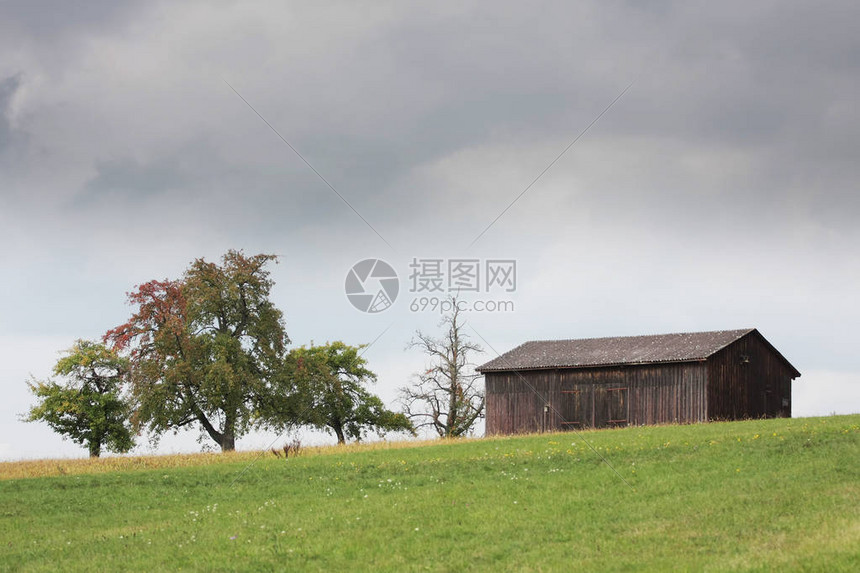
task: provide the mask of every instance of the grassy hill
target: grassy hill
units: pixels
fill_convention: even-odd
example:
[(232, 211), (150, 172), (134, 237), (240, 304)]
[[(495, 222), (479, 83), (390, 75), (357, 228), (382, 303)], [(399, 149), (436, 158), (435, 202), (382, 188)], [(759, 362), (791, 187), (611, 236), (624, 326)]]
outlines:
[[(239, 570), (440, 571), (775, 570), (857, 571), (860, 560), (860, 415), (821, 418), (785, 419), (684, 426), (648, 427), (424, 444), (414, 447), (386, 444), (310, 450), (289, 461), (255, 453), (69, 462), (0, 463), (0, 467), (0, 570), (46, 571), (63, 570)], [(19, 477), (27, 474), (65, 473), (48, 477)]]

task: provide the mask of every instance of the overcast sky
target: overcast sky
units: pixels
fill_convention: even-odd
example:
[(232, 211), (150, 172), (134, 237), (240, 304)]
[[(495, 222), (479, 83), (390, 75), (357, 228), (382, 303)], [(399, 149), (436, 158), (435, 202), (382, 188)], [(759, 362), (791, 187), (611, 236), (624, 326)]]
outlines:
[[(341, 340), (353, 345), (377, 340), (365, 355), (380, 378), (375, 390), (393, 407), (397, 389), (425, 364), (420, 353), (403, 350), (415, 328), (434, 331), (439, 313), (410, 311), (409, 264), (413, 258), (517, 260), (517, 291), (476, 295), (469, 300), (512, 300), (514, 312), (469, 312), (469, 331), (487, 350), (478, 363), (530, 339), (591, 337), (757, 327), (803, 374), (794, 384), (794, 415), (860, 412), (860, 229), (860, 141), (860, 46), (858, 2), (731, 2), (379, 3), (195, 2), (88, 2), (85, 8), (62, 1), (0, 1), (0, 345), (0, 459), (86, 455), (42, 425), (17, 420), (32, 402), (24, 380), (47, 377), (57, 358), (77, 338), (95, 338), (129, 317), (124, 293), (148, 279), (177, 278), (197, 256), (215, 260), (229, 248), (279, 254), (273, 299), (285, 314), (288, 333), (295, 344)], [(355, 262), (372, 256), (387, 260), (401, 276), (400, 296), (387, 311), (368, 315), (352, 308), (344, 293), (344, 277)], [(248, 107), (231, 86), (353, 206), (359, 217)], [(192, 433), (163, 444), (161, 451), (200, 449)], [(471, 242), (575, 140), (574, 144), (475, 243)], [(264, 447), (269, 435), (241, 439), (239, 447)]]

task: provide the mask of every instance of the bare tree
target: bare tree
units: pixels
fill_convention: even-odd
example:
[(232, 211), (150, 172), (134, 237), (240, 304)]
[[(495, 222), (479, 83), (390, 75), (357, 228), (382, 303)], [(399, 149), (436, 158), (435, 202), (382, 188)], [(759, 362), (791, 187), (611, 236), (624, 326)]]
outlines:
[(485, 399), (483, 389), (478, 386), (479, 374), (474, 371), (474, 365), (468, 361), (471, 352), (483, 352), (480, 346), (469, 341), (460, 319), (460, 309), (456, 298), (452, 297), (446, 300), (451, 309), (439, 325), (447, 330), (442, 338), (434, 338), (418, 330), (407, 348), (420, 348), (430, 359), (429, 369), (416, 375), (417, 381), (413, 386), (400, 388), (401, 398), (405, 413), (413, 422), (416, 428), (431, 427), (442, 437), (458, 437), (468, 434), (478, 420), (484, 417)]

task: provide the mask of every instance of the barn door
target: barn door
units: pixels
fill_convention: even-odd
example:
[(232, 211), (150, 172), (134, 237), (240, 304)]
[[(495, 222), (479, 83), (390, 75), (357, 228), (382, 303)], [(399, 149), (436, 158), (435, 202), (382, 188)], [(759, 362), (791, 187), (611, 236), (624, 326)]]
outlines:
[(593, 425), (592, 412), (592, 393), (586, 390), (580, 389), (575, 389), (571, 390), (563, 390), (561, 403), (562, 429), (578, 429)]
[(628, 425), (628, 389), (624, 387), (609, 387), (597, 385), (583, 386), (574, 389), (562, 391), (561, 411), (562, 419), (562, 429), (578, 429), (586, 427), (616, 427)]
[(616, 427), (628, 425), (628, 412), (629, 408), (628, 399), (628, 389), (625, 387), (603, 387), (595, 389), (594, 400), (594, 427)]

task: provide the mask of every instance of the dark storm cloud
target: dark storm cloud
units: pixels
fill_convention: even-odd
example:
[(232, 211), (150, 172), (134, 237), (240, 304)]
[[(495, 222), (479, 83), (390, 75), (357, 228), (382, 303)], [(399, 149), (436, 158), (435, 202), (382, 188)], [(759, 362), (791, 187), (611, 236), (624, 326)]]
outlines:
[[(758, 206), (786, 197), (804, 205), (812, 195), (829, 197), (821, 205), (851, 199), (844, 190), (853, 176), (851, 139), (858, 128), (850, 97), (856, 92), (857, 40), (848, 32), (857, 8), (848, 3), (823, 9), (788, 6), (734, 10), (724, 6), (660, 3), (646, 6), (542, 4), (529, 5), (495, 3), (429, 7), (400, 12), (369, 27), (365, 34), (339, 41), (349, 22), (338, 22), (315, 33), (332, 37), (326, 50), (289, 55), (303, 46), (303, 37), (292, 30), (275, 40), (263, 34), (254, 42), (235, 46), (244, 67), (234, 72), (237, 87), (328, 178), (359, 205), (419, 200), (426, 191), (405, 189), (397, 184), (419, 167), (473, 147), (551, 142), (563, 147), (630, 81), (636, 82), (628, 94), (553, 171), (576, 164), (576, 154), (601, 138), (651, 137), (704, 153), (730, 147), (744, 149), (750, 165), (745, 188), (724, 190)], [(100, 188), (142, 185), (178, 189), (225, 161), (215, 153), (189, 167), (133, 171), (139, 159), (93, 158), (96, 177), (81, 191), (87, 195)], [(84, 36), (92, 31), (127, 27), (134, 4), (98, 11), (98, 16), (53, 16), (42, 23), (38, 9), (11, 10), (32, 34), (60, 26), (65, 34)], [(211, 107), (210, 123), (216, 124), (223, 109), (233, 106), (246, 115), (237, 120), (260, 127), (241, 143), (257, 149), (283, 147), (238, 99), (218, 100), (222, 108)], [(636, 190), (611, 189), (586, 199), (600, 204), (604, 197), (637, 203), (645, 194), (685, 194), (687, 190), (653, 189), (643, 180)], [(287, 148), (279, 156), (270, 155), (271, 167), (246, 176), (267, 178), (277, 162), (302, 167)], [(619, 140), (612, 159), (622, 170), (638, 149)], [(674, 156), (652, 166), (655, 181), (671, 180)], [(497, 191), (501, 208), (527, 181)], [(194, 67), (193, 52), (175, 52), (178, 65)], [(318, 14), (311, 10), (295, 14), (295, 21), (316, 22)], [(129, 171), (131, 179), (120, 184), (111, 181), (111, 172)], [(224, 86), (213, 81), (212, 94), (231, 96)], [(158, 27), (158, 17), (141, 21)], [(683, 209), (683, 201), (672, 201), (676, 209)], [(701, 173), (703, 185), (713, 174)]]

